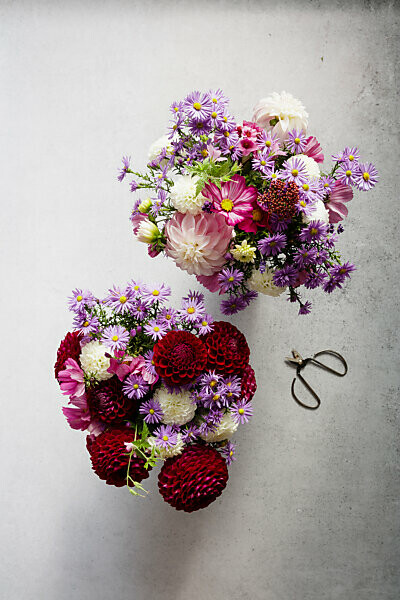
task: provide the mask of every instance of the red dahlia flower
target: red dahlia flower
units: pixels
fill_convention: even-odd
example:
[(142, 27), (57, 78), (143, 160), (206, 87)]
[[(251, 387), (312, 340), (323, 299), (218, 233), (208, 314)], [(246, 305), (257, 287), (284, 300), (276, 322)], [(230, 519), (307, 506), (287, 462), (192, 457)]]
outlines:
[(256, 391), (257, 387), (255, 375), (254, 370), (249, 363), (245, 368), (242, 375), (241, 384), (241, 397), (245, 399), (247, 402), (251, 401)]
[(83, 336), (80, 332), (76, 331), (72, 332), (68, 332), (65, 337), (61, 342), (57, 352), (57, 358), (56, 362), (54, 366), (55, 374), (56, 379), (59, 372), (63, 370), (65, 362), (69, 358), (71, 358), (78, 362), (79, 357), (81, 352), (80, 342)]
[[(107, 484), (119, 487), (126, 485), (127, 471), (130, 456), (126, 448), (125, 443), (131, 443), (135, 441), (135, 434), (133, 430), (124, 427), (105, 431), (93, 439), (87, 436), (87, 446), (91, 459), (93, 469), (100, 479), (105, 480)], [(131, 461), (129, 474), (135, 482), (139, 482), (145, 479), (149, 476), (148, 470), (144, 468), (145, 460), (133, 456)]]
[(207, 351), (205, 346), (201, 340), (191, 333), (183, 331), (169, 331), (162, 339), (158, 341), (154, 348), (153, 360), (156, 372), (164, 379), (166, 383), (172, 386), (177, 386), (191, 382), (203, 371), (207, 361)]
[(101, 382), (97, 385), (88, 389), (87, 394), (88, 404), (92, 415), (107, 423), (120, 423), (127, 417), (128, 413), (132, 412), (135, 407), (135, 402), (124, 394), (122, 390), (122, 382), (115, 376), (110, 379)]
[(159, 491), (165, 501), (178, 510), (190, 512), (206, 507), (220, 495), (225, 487), (228, 479), (228, 472), (225, 460), (218, 451), (207, 445), (196, 444), (190, 446), (186, 446), (181, 455), (170, 458), (166, 460), (159, 474), (158, 481)]
[(218, 321), (213, 323), (213, 331), (201, 337), (207, 349), (208, 355), (207, 368), (223, 374), (239, 373), (243, 372), (249, 360), (250, 351), (245, 336), (234, 326), (227, 322), (222, 321)]

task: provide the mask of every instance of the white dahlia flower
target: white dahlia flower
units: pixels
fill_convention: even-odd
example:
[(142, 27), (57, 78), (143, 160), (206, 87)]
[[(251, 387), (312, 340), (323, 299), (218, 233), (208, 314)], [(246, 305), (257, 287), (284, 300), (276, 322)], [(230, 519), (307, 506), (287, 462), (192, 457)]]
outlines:
[(256, 269), (254, 269), (250, 278), (247, 282), (249, 289), (253, 290), (259, 293), (276, 297), (283, 293), (286, 289), (286, 287), (279, 287), (274, 284), (273, 279), (273, 271), (267, 267), (266, 268), (264, 273)]
[(312, 158), (306, 155), (302, 154), (298, 154), (289, 158), (286, 162), (290, 165), (292, 165), (293, 161), (297, 159), (301, 161), (304, 166), (306, 173), (307, 177), (311, 179), (316, 179), (320, 178), (320, 170), (317, 162)]
[(209, 443), (219, 442), (225, 440), (230, 439), (237, 429), (239, 425), (233, 419), (230, 411), (226, 411), (222, 418), (221, 422), (215, 432), (211, 432), (205, 435), (199, 436), (204, 440)]
[(179, 432), (177, 436), (177, 441), (175, 445), (167, 447), (160, 447), (156, 442), (157, 438), (152, 436), (147, 439), (147, 440), (151, 447), (155, 446), (157, 456), (163, 459), (169, 458), (181, 454), (183, 449), (185, 445)]
[(286, 140), (290, 131), (294, 129), (306, 131), (308, 124), (308, 115), (303, 104), (289, 93), (283, 91), (281, 94), (275, 92), (266, 98), (259, 101), (254, 110), (253, 120), (266, 130), (270, 130), (279, 137), (281, 141)]
[(109, 353), (109, 349), (98, 341), (92, 341), (85, 345), (82, 349), (79, 360), (83, 370), (88, 376), (94, 377), (99, 381), (107, 380), (113, 376), (113, 374), (106, 371), (110, 366), (110, 359), (105, 356), (105, 352)]
[[(173, 149), (171, 144), (171, 140), (165, 135), (153, 142), (149, 149), (148, 156), (148, 162), (155, 160), (160, 154), (165, 147), (167, 153), (167, 157), (171, 156)], [(164, 159), (160, 164), (166, 164), (167, 161)]]
[(163, 386), (161, 386), (154, 395), (154, 399), (159, 402), (164, 415), (162, 422), (168, 425), (174, 425), (172, 424), (182, 425), (192, 420), (196, 410), (196, 405), (192, 400), (190, 392), (186, 391), (169, 393), (167, 389)]
[(206, 199), (201, 194), (197, 194), (196, 190), (196, 186), (198, 182), (198, 177), (192, 177), (189, 175), (183, 175), (177, 177), (171, 190), (170, 195), (170, 199), (173, 206), (181, 213), (188, 213), (195, 215), (202, 212), (202, 207)]
[(325, 206), (324, 202), (318, 199), (312, 206), (312, 212), (309, 216), (303, 215), (303, 223), (309, 223), (316, 220), (324, 222), (325, 224), (329, 224), (329, 213)]

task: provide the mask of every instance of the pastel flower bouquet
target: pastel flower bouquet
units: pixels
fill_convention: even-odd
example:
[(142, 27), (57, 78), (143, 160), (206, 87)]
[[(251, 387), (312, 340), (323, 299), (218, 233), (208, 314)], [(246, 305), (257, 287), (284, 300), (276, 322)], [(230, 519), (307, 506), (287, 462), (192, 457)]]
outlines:
[(221, 494), (228, 480), (228, 467), (235, 458), (235, 445), (229, 440), (241, 424), (247, 423), (252, 414), (251, 401), (256, 390), (255, 374), (249, 363), (250, 351), (244, 336), (234, 325), (221, 321), (215, 322), (205, 310), (203, 294), (191, 291), (182, 301), (179, 310), (165, 305), (171, 289), (164, 284), (152, 286), (133, 281), (123, 287), (113, 287), (103, 299), (96, 299), (90, 291), (76, 289), (68, 301), (74, 315), (73, 331), (67, 333), (58, 350), (54, 373), (62, 391), (70, 399), (63, 412), (72, 429), (87, 431), (87, 446), (94, 472), (109, 485), (124, 486), (134, 495), (143, 495), (146, 491), (142, 484), (158, 461), (164, 461), (157, 482), (163, 499), (178, 510), (189, 512), (206, 507)]
[(136, 201), (131, 218), (134, 233), (139, 241), (147, 243), (151, 258), (163, 252), (182, 269), (195, 276), (208, 290), (230, 296), (221, 303), (221, 311), (228, 316), (244, 309), (259, 293), (279, 297), (286, 289), (289, 301), (299, 303), (299, 314), (310, 313), (311, 303), (302, 299), (301, 290), (321, 287), (327, 294), (342, 286), (355, 268), (351, 262), (343, 262), (335, 245), (343, 229), (341, 222), (348, 214), (347, 204), (353, 197), (353, 190), (368, 191), (377, 183), (378, 175), (374, 165), (362, 161), (357, 147), (348, 147), (332, 157), (334, 165), (325, 172), (319, 168), (325, 156), (317, 139), (307, 133), (308, 115), (302, 103), (287, 93), (274, 93), (256, 106), (252, 120), (238, 124), (228, 111), (228, 100), (221, 90), (204, 93), (196, 91), (171, 106), (172, 118), (168, 134), (152, 145), (146, 173), (133, 171), (128, 157), (124, 157), (119, 181), (131, 176), (130, 189), (147, 193)]

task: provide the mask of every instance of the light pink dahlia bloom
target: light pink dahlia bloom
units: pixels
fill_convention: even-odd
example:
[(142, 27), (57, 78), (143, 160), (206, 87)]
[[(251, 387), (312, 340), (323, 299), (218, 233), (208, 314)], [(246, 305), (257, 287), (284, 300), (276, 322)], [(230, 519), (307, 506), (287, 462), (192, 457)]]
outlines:
[(349, 202), (353, 197), (353, 192), (350, 186), (340, 182), (336, 181), (329, 197), (328, 201), (325, 205), (329, 213), (329, 223), (337, 223), (344, 219), (348, 215), (348, 210), (344, 203)]
[(244, 176), (236, 175), (229, 181), (221, 183), (221, 189), (213, 183), (209, 183), (205, 185), (201, 194), (213, 203), (213, 210), (224, 215), (229, 226), (234, 226), (247, 218), (251, 218), (253, 209), (253, 203), (257, 200), (258, 192), (253, 186), (247, 187)]
[(217, 272), (225, 262), (225, 255), (232, 236), (233, 227), (227, 225), (225, 218), (222, 214), (201, 213), (197, 215), (184, 214), (176, 212), (165, 227), (165, 234), (167, 239), (166, 250), (167, 255), (174, 259), (177, 266), (191, 274), (209, 276)]

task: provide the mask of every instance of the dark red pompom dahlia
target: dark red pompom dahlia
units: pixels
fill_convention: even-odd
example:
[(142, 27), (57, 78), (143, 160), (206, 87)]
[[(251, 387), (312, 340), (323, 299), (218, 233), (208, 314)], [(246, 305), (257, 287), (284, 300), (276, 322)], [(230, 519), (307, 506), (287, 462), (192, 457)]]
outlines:
[(241, 397), (245, 399), (247, 402), (251, 401), (256, 391), (257, 387), (255, 373), (253, 369), (249, 363), (245, 368), (242, 374), (241, 385)]
[(156, 372), (170, 385), (180, 385), (188, 383), (192, 381), (203, 371), (207, 361), (207, 351), (205, 346), (201, 340), (191, 333), (183, 331), (169, 331), (154, 347), (154, 351), (153, 360)]
[(93, 416), (97, 416), (100, 420), (111, 423), (121, 423), (131, 411), (132, 412), (135, 406), (135, 402), (127, 397), (122, 390), (122, 382), (115, 376), (110, 379), (101, 382), (97, 385), (88, 389), (87, 396), (90, 411)]
[[(105, 480), (107, 484), (119, 487), (126, 485), (127, 475), (127, 470), (129, 462), (129, 454), (126, 449), (125, 442), (130, 443), (135, 441), (135, 434), (132, 429), (122, 428), (109, 429), (93, 439), (87, 435), (87, 446), (91, 459), (93, 469), (100, 479)], [(129, 473), (133, 480), (139, 482), (149, 477), (148, 471), (144, 467), (145, 462), (142, 458), (137, 458), (133, 456), (131, 461)]]
[(65, 337), (61, 342), (59, 347), (57, 351), (57, 358), (56, 362), (54, 366), (55, 374), (56, 379), (59, 372), (63, 370), (65, 361), (69, 358), (73, 358), (77, 362), (81, 352), (80, 342), (83, 336), (80, 332), (74, 331), (76, 332), (68, 332)]
[(225, 460), (217, 450), (207, 445), (196, 444), (190, 446), (186, 446), (181, 455), (169, 458), (165, 461), (158, 478), (158, 484), (159, 490), (165, 501), (178, 510), (190, 512), (206, 507), (220, 495), (226, 486), (228, 479), (228, 470)]
[(248, 363), (250, 352), (245, 336), (234, 326), (227, 322), (222, 321), (218, 321), (213, 323), (213, 330), (201, 338), (207, 347), (208, 355), (207, 368), (222, 374), (242, 373)]

